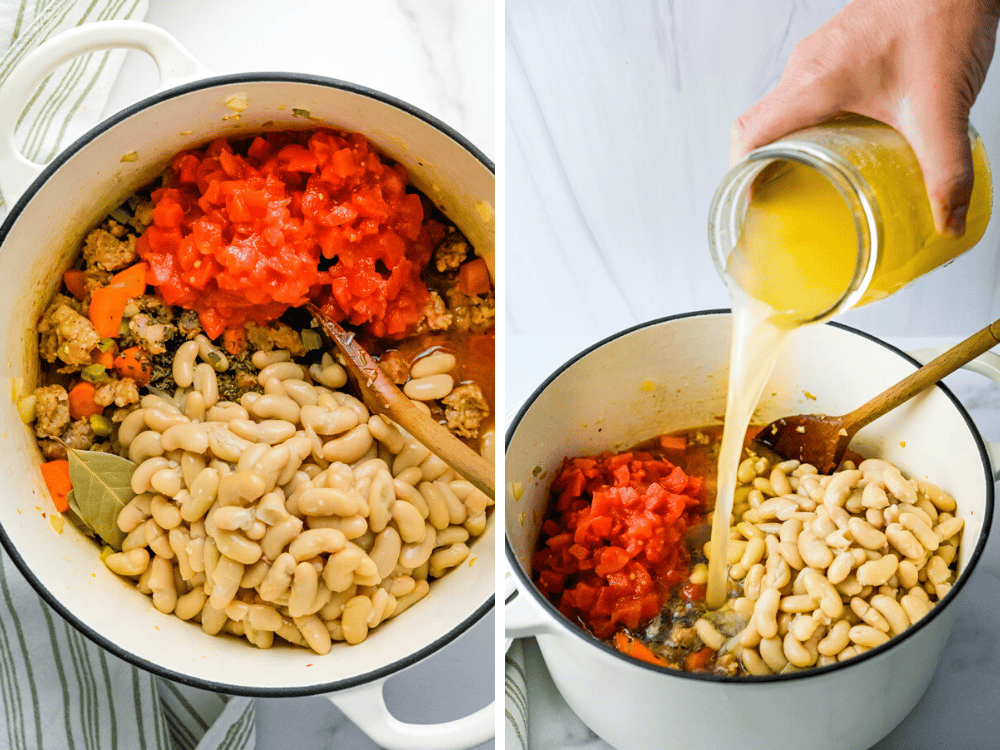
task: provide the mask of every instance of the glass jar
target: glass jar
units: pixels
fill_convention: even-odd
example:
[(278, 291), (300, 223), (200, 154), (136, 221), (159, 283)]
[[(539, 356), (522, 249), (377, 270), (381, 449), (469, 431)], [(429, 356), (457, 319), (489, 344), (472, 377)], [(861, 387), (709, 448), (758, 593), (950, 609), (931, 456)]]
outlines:
[(991, 173), (982, 140), (970, 125), (975, 181), (963, 237), (937, 234), (919, 163), (903, 136), (883, 123), (852, 115), (799, 131), (750, 153), (726, 175), (716, 193), (709, 214), (709, 245), (718, 269), (726, 281), (774, 309), (776, 323), (791, 326), (820, 321), (857, 306), (886, 297), (923, 274), (946, 263), (975, 245), (984, 233), (990, 217), (992, 201)]

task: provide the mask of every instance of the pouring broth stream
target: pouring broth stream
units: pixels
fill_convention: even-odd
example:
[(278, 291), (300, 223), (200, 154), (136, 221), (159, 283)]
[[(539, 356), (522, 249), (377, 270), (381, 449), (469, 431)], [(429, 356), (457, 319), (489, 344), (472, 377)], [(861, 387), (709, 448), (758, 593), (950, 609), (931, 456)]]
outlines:
[(992, 187), (990, 169), (981, 138), (969, 129), (976, 178), (966, 232), (959, 238), (936, 234), (918, 163), (902, 136), (888, 126), (861, 118), (847, 118), (838, 124), (805, 130), (798, 137), (834, 149), (855, 170), (854, 177), (872, 210), (868, 218), (860, 216), (857, 199), (813, 165), (792, 159), (776, 159), (757, 172), (750, 190), (736, 240), (729, 248), (714, 248), (725, 252), (724, 275), (732, 300), (733, 320), (731, 360), (723, 438), (719, 457), (717, 498), (713, 516), (706, 604), (716, 610), (726, 602), (726, 548), (744, 437), (757, 404), (788, 336), (799, 326), (823, 320), (841, 310), (886, 297), (910, 281), (944, 264), (971, 247), (982, 237), (991, 213)]

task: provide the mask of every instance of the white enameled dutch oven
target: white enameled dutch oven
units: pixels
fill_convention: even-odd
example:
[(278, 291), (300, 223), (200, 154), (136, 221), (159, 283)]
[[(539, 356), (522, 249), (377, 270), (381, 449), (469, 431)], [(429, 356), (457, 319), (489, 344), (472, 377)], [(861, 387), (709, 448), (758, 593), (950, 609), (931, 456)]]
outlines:
[[(508, 429), (506, 457), (506, 555), (516, 590), (508, 592), (505, 619), (507, 637), (535, 636), (549, 672), (568, 704), (598, 735), (620, 750), (661, 750), (665, 748), (779, 748), (847, 750), (869, 748), (896, 727), (926, 691), (955, 618), (956, 605), (984, 549), (994, 510), (990, 451), (962, 406), (944, 387), (936, 386), (862, 430), (851, 445), (862, 455), (883, 457), (897, 464), (907, 475), (930, 479), (955, 496), (965, 526), (956, 585), (930, 613), (901, 636), (850, 661), (800, 673), (732, 679), (678, 672), (634, 660), (595, 640), (565, 618), (531, 584), (530, 560), (537, 541), (549, 485), (564, 457), (625, 448), (664, 432), (718, 423), (725, 410), (730, 330), (728, 311), (708, 311), (654, 321), (623, 332), (595, 345), (563, 366), (535, 391)], [(779, 361), (756, 415), (760, 423), (799, 413), (845, 414), (917, 368), (913, 358), (878, 339), (838, 324), (826, 324), (800, 329)], [(997, 354), (988, 353), (977, 368), (1000, 383)], [(511, 486), (519, 481), (524, 492), (515, 500)]]
[[(155, 26), (131, 22), (85, 24), (49, 41), (24, 60), (5, 83), (0, 111), (0, 191), (11, 211), (0, 229), (0, 278), (5, 279), (0, 311), (5, 376), (18, 397), (37, 383), (36, 321), (85, 234), (134, 190), (154, 179), (176, 152), (219, 136), (266, 130), (323, 126), (361, 132), (383, 153), (406, 166), (413, 182), (445, 211), (492, 266), (494, 239), (494, 176), (492, 163), (457, 133), (418, 109), (373, 90), (317, 76), (267, 73), (213, 77), (170, 36)], [(4, 449), (0, 467), (0, 538), (9, 555), (46, 601), (85, 635), (123, 659), (165, 677), (202, 688), (240, 695), (286, 697), (324, 693), (382, 747), (436, 750), (473, 747), (495, 736), (492, 705), (464, 718), (437, 725), (404, 724), (390, 715), (383, 700), (383, 681), (456, 639), (489, 612), (494, 604), (495, 536), (493, 521), (471, 548), (475, 564), (462, 566), (433, 584), (430, 594), (401, 617), (379, 627), (360, 645), (337, 644), (326, 657), (294, 647), (258, 650), (239, 640), (206, 636), (200, 628), (157, 612), (149, 600), (107, 572), (95, 546), (67, 524), (59, 536), (43, 514), (54, 511), (38, 472), (41, 458), (10, 397), (0, 401)], [(161, 73), (158, 92), (101, 123), (43, 168), (26, 161), (14, 148), (12, 136), (17, 117), (34, 88), (56, 65), (82, 53), (115, 47), (140, 49), (152, 56)], [(248, 107), (238, 114), (225, 103), (236, 94), (245, 95)], [(483, 654), (484, 663), (494, 664), (493, 652)]]

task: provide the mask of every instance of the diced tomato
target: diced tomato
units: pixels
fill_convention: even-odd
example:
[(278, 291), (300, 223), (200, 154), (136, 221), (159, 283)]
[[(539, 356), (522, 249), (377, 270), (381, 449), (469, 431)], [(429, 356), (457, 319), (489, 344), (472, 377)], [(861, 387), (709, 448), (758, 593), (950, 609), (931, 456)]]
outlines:
[[(550, 486), (550, 515), (543, 521), (541, 543), (544, 547), (532, 559), (538, 585), (568, 617), (582, 621), (597, 637), (610, 638), (619, 624), (634, 629), (650, 621), (689, 574), (688, 556), (682, 540), (689, 525), (701, 512), (702, 500), (700, 481), (695, 496), (682, 495), (693, 479), (668, 461), (655, 458), (645, 452), (628, 452), (620, 454), (605, 453), (598, 457), (568, 457)], [(666, 489), (664, 485), (679, 488), (679, 492)]]
[(619, 599), (615, 605), (611, 617), (612, 624), (622, 624), (629, 628), (637, 628), (640, 621), (642, 608), (640, 602), (635, 599)]
[(702, 584), (689, 583), (688, 583), (681, 587), (680, 596), (687, 601), (699, 601), (704, 600), (706, 593), (706, 587)]
[(157, 204), (153, 210), (153, 218), (154, 222), (158, 227), (167, 228), (179, 227), (185, 216), (185, 212), (182, 206), (175, 202), (168, 202), (164, 201)]
[[(165, 186), (152, 192), (154, 224), (140, 237), (135, 249), (148, 265), (148, 280), (168, 303), (197, 311), (203, 328), (212, 338), (251, 321), (263, 325), (310, 298), (332, 319), (367, 327), (374, 337), (401, 337), (423, 318), (430, 295), (419, 274), (445, 233), (440, 224), (425, 217), (419, 196), (406, 192), (406, 170), (400, 165), (386, 165), (363, 136), (326, 130), (269, 133), (254, 139), (240, 154), (222, 137), (203, 148), (185, 152), (172, 159)], [(335, 261), (320, 272), (320, 257)]]
[(605, 547), (601, 549), (600, 560), (594, 571), (597, 575), (604, 577), (622, 570), (629, 561), (630, 557), (625, 550), (618, 547)]

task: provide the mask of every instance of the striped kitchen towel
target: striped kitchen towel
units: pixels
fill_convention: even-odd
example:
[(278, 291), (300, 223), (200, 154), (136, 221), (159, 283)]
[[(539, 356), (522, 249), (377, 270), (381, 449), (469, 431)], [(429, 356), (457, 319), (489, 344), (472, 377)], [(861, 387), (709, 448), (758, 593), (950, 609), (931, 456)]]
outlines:
[[(528, 735), (528, 704), (526, 668), (522, 641), (509, 638), (506, 644), (505, 663), (505, 726), (504, 730), (505, 750), (529, 750)], [(505, 590), (505, 601), (510, 601), (516, 590), (515, 578), (508, 568), (504, 574)], [(505, 429), (510, 427), (520, 405), (518, 404), (505, 412)]]
[[(0, 748), (19, 750), (251, 750), (255, 744), (255, 713), (253, 699), (228, 697), (173, 683), (149, 674), (113, 656), (84, 637), (44, 603), (1, 549), (0, 552)], [(24, 155), (42, 164), (99, 121), (126, 52), (120, 50), (91, 53), (64, 64), (42, 83), (21, 116), (14, 139)], [(81, 24), (103, 20), (142, 20), (147, 12), (148, 0), (0, 0), (0, 106), (4, 106), (2, 86), (11, 71), (28, 52), (56, 33)], [(0, 221), (7, 211), (0, 203)]]
[[(15, 142), (27, 158), (38, 163), (47, 163), (66, 146), (100, 120), (111, 89), (126, 54), (125, 49), (96, 52), (74, 59), (57, 68), (39, 87), (22, 114), (15, 133)], [(17, 64), (38, 45), (58, 32), (86, 23), (105, 20), (142, 20), (147, 12), (148, 0), (0, 0), (0, 88)], [(0, 219), (5, 210), (0, 203)]]
[(528, 741), (528, 732), (527, 682), (524, 663), (523, 646), (521, 640), (514, 640), (508, 646), (505, 658), (505, 750), (529, 750)]

